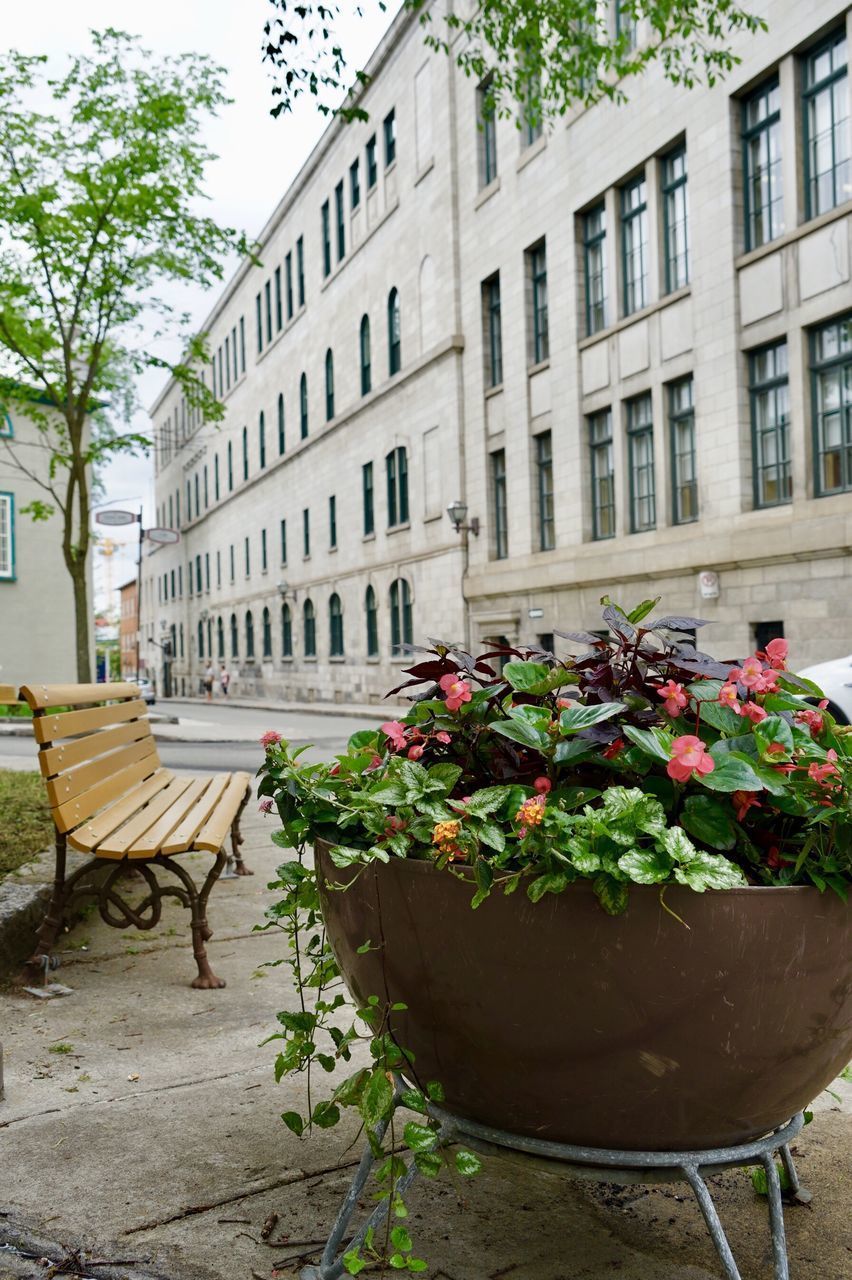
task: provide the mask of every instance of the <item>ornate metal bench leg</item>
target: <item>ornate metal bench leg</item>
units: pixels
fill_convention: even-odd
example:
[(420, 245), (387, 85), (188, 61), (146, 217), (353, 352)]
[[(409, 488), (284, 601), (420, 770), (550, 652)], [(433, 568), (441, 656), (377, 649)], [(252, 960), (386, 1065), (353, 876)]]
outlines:
[(51, 897), (46, 913), (38, 930), (36, 949), (25, 965), (25, 972), (28, 976), (34, 972), (44, 969), (42, 957), (49, 955), (62, 928), (67, 904), (68, 890), (65, 878), (66, 870), (67, 839), (66, 834), (57, 830), (55, 834), (55, 873)]
[(197, 989), (220, 989), (226, 986), (225, 981), (218, 978), (213, 972), (208, 959), (205, 943), (213, 934), (208, 924), (206, 913), (208, 897), (225, 864), (226, 856), (225, 851), (221, 849), (202, 886), (198, 891), (188, 871), (172, 857), (156, 859), (182, 882), (185, 893), (184, 903), (190, 908), (194, 958), (198, 968), (198, 975), (190, 984)]
[(725, 1272), (726, 1280), (742, 1280), (735, 1261), (723, 1227), (708, 1188), (697, 1165), (683, 1164), (682, 1170), (694, 1193)]
[(251, 795), (251, 787), (248, 785), (245, 797), (231, 826), (231, 844), (232, 852), (227, 861), (227, 869), (224, 874), (225, 878), (230, 878), (234, 876), (250, 876), (255, 873), (244, 864), (240, 848), (243, 842), (243, 837), (240, 830), (240, 823), (243, 811)]

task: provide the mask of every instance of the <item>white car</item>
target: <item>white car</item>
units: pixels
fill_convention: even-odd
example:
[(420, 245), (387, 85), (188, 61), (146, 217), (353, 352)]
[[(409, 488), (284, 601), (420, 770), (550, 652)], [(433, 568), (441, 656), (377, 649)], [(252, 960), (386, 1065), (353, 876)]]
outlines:
[(148, 679), (144, 677), (139, 677), (134, 681), (138, 686), (140, 690), (140, 695), (148, 706), (155, 706), (156, 699), (153, 687)]
[(801, 676), (812, 681), (821, 688), (828, 699), (828, 709), (838, 722), (844, 724), (852, 723), (852, 655), (846, 657), (814, 665), (798, 672)]

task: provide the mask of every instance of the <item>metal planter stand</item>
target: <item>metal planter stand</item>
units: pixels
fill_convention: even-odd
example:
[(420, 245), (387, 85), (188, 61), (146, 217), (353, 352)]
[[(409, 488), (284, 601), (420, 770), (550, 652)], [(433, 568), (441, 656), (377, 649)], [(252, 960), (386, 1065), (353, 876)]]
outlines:
[[(720, 1259), (725, 1280), (743, 1280), (705, 1179), (707, 1175), (731, 1168), (762, 1165), (766, 1173), (775, 1280), (789, 1280), (781, 1185), (775, 1159), (779, 1153), (793, 1194), (805, 1202), (811, 1197), (801, 1188), (789, 1147), (804, 1125), (803, 1113), (798, 1113), (788, 1123), (758, 1140), (732, 1147), (699, 1151), (649, 1152), (605, 1150), (544, 1141), (501, 1131), (445, 1112), (430, 1105), (430, 1114), (440, 1122), (439, 1146), (446, 1147), (462, 1141), (487, 1156), (514, 1153), (561, 1165), (565, 1171), (603, 1182), (637, 1182), (686, 1181), (691, 1186)], [(368, 1144), (341, 1206), (319, 1263), (302, 1268), (299, 1280), (338, 1280), (346, 1274), (341, 1256), (362, 1243), (369, 1227), (377, 1229), (387, 1216), (388, 1202), (383, 1200), (347, 1242), (349, 1225), (376, 1161)], [(397, 1183), (397, 1191), (404, 1194), (419, 1172), (411, 1158), (407, 1171)], [(381, 1142), (389, 1121), (376, 1128), (375, 1137)], [(393, 1111), (402, 1105), (399, 1081)]]

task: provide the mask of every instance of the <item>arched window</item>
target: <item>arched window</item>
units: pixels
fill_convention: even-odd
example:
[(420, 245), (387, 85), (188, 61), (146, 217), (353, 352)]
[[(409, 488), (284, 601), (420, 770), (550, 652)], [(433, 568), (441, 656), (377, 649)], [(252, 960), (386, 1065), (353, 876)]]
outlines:
[(389, 598), (391, 618), (391, 647), (393, 655), (400, 655), (403, 651), (403, 646), (413, 644), (411, 600), (409, 584), (404, 578), (398, 578), (391, 585)]
[(233, 453), (232, 442), (229, 441), (227, 447), (227, 460), (228, 482), (228, 488), (232, 492), (234, 485), (233, 460)]
[(308, 437), (308, 394), (306, 374), (303, 372), (300, 379), (300, 430), (301, 438), (304, 439)]
[(304, 657), (316, 657), (316, 626), (314, 605), (311, 600), (307, 599), (304, 604), (303, 609), (304, 643)]
[(183, 623), (179, 623), (179, 643), (180, 657), (184, 658), (185, 654), (184, 643), (184, 627)]
[(204, 656), (204, 630), (202, 621), (198, 620), (197, 629), (198, 659), (202, 660)]
[(359, 341), (360, 355), (361, 389), (362, 396), (368, 394), (371, 389), (371, 361), (370, 328), (369, 316), (365, 314), (361, 319)]
[(254, 635), (253, 616), (251, 610), (246, 612), (245, 621), (246, 649), (246, 659), (253, 659), (255, 655), (254, 642)]
[(248, 440), (247, 429), (245, 426), (242, 431), (242, 445), (243, 467), (243, 481), (247, 480), (249, 475), (249, 463)]
[(213, 654), (212, 631), (212, 620), (208, 617), (206, 625), (206, 652), (208, 661), (212, 660)]
[(234, 659), (238, 658), (239, 653), (238, 634), (238, 625), (236, 615), (232, 613), (230, 617), (230, 629), (231, 651), (231, 657)]
[(217, 620), (217, 655), (219, 659), (224, 659), (225, 653), (225, 644), (223, 619), (220, 615)]
[(277, 404), (278, 438), (278, 442), (279, 456), (285, 452), (285, 422), (284, 397), (282, 393), (279, 393)]
[(344, 657), (344, 638), (342, 606), (338, 593), (333, 593), (329, 601), (329, 641), (330, 645), (329, 652), (331, 657)]
[(285, 603), (281, 609), (281, 626), (282, 656), (285, 658), (291, 658), (293, 654), (292, 617), (290, 606)]
[(378, 624), (377, 602), (375, 592), (372, 586), (367, 586), (365, 596), (366, 629), (367, 649), (367, 657), (379, 657)]
[(271, 621), (270, 612), (268, 608), (264, 606), (262, 617), (262, 654), (264, 659), (270, 659), (272, 656), (272, 644)]
[(330, 421), (334, 416), (335, 409), (334, 386), (334, 373), (333, 354), (330, 348), (326, 351), (325, 364), (325, 385), (326, 407), (326, 421)]
[(258, 430), (259, 442), (259, 456), (260, 468), (264, 469), (266, 465), (265, 417), (264, 411), (261, 410), (259, 416), (259, 426)]
[(390, 376), (398, 373), (401, 367), (401, 322), (399, 296), (395, 286), (390, 292), (387, 305), (388, 321), (388, 337), (389, 371)]

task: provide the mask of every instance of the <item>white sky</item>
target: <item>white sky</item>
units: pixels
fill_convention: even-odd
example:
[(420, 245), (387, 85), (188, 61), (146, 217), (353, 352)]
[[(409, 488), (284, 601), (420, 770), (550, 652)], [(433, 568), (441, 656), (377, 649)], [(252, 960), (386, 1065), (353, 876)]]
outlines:
[[(88, 49), (88, 30), (112, 26), (141, 36), (145, 46), (161, 54), (194, 50), (208, 54), (227, 71), (226, 92), (234, 101), (207, 127), (205, 140), (217, 158), (209, 167), (206, 188), (211, 199), (208, 211), (220, 222), (257, 234), (328, 123), (309, 100), (303, 100), (293, 114), (272, 119), (269, 69), (261, 60), (264, 22), (277, 14), (268, 0), (127, 0), (40, 0), (35, 9), (3, 0), (3, 44), (30, 54), (43, 53), (58, 59)], [(377, 0), (364, 0), (362, 18), (343, 0), (343, 13), (337, 26), (350, 68), (363, 67), (399, 7), (399, 0), (390, 0), (386, 14), (380, 11)], [(123, 499), (132, 510), (145, 503), (145, 521), (153, 523), (153, 470), (148, 458), (117, 458), (105, 472), (106, 499)], [(96, 553), (96, 593), (100, 607), (110, 578), (113, 589), (134, 574), (136, 530), (110, 529), (114, 543), (127, 542), (126, 550), (119, 548), (107, 568), (103, 557)], [(215, 296), (191, 287), (177, 301), (199, 325)], [(140, 385), (142, 402), (149, 405), (162, 383), (162, 374), (149, 375)]]

